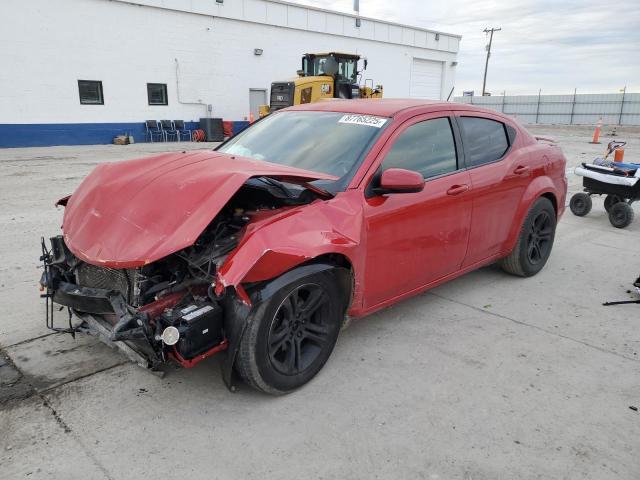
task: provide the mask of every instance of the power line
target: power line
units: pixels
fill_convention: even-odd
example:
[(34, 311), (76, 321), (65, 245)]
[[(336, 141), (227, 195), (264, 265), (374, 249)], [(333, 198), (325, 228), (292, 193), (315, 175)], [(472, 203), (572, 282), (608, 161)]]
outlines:
[(494, 32), (500, 31), (502, 28), (497, 28), (491, 27), (493, 28), (485, 28), (483, 33), (490, 34), (489, 44), (486, 47), (487, 53), (485, 65), (483, 82), (482, 91), (482, 96), (484, 96), (486, 92), (486, 83), (488, 64), (491, 52), (492, 42)]

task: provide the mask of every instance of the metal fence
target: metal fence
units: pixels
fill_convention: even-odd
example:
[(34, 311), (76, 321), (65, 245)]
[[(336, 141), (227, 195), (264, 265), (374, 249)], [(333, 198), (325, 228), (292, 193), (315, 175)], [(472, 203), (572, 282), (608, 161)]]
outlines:
[(586, 94), (552, 95), (489, 96), (469, 96), (455, 97), (454, 102), (477, 105), (498, 111), (515, 117), (523, 123), (579, 125), (594, 124), (601, 118), (604, 124), (617, 125), (640, 125), (640, 93), (622, 93), (618, 94)]

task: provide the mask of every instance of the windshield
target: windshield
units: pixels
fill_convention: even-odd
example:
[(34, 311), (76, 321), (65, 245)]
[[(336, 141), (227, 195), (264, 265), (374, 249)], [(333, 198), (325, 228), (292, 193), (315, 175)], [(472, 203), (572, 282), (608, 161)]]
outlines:
[[(344, 187), (352, 177), (372, 142), (388, 123), (389, 118), (334, 112), (300, 111), (286, 111), (271, 114), (217, 148), (221, 152), (332, 175), (340, 178), (338, 182), (318, 181), (325, 188), (334, 192)], [(328, 188), (332, 183), (334, 188)]]

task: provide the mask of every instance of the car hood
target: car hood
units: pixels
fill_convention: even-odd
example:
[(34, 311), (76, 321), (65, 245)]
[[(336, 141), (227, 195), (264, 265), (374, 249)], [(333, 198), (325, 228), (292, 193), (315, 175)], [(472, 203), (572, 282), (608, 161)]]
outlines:
[(333, 176), (217, 152), (171, 153), (135, 160), (101, 164), (90, 173), (67, 201), (62, 226), (66, 245), (77, 257), (89, 263), (117, 268), (134, 268), (153, 262), (193, 244), (198, 237), (240, 187), (251, 177), (264, 176), (295, 183), (302, 183), (321, 179), (336, 180)]

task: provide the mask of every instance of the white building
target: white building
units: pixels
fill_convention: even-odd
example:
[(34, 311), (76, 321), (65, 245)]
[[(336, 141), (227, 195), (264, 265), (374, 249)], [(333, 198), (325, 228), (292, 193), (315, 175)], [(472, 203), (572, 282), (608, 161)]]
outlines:
[(355, 16), (273, 0), (1, 0), (0, 10), (0, 146), (108, 143), (114, 135), (129, 132), (140, 142), (144, 139), (143, 122), (148, 119), (181, 119), (188, 122), (211, 116), (241, 122), (258, 103), (268, 103), (270, 83), (295, 77), (303, 53), (330, 51), (357, 53), (368, 58), (368, 68), (362, 77), (384, 86), (384, 96), (446, 99), (453, 86), (460, 36), (363, 17), (357, 27)]

